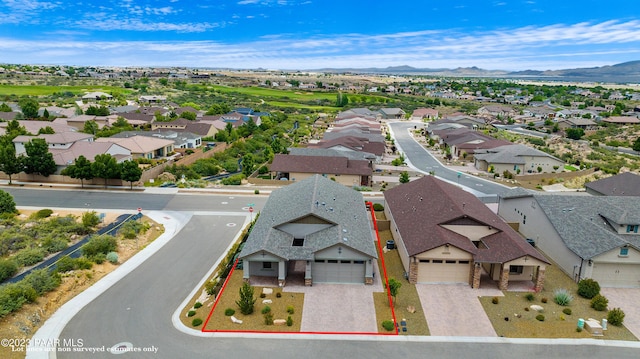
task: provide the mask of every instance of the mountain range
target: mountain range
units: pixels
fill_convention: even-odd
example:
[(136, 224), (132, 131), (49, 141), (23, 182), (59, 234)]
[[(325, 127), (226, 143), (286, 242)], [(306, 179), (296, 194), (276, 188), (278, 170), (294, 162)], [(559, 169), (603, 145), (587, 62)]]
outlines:
[(409, 66), (398, 66), (383, 68), (331, 68), (319, 69), (310, 71), (341, 73), (363, 73), (397, 75), (416, 75), (458, 77), (479, 77), (525, 79), (586, 82), (621, 83), (640, 83), (640, 60), (598, 67), (540, 71), (536, 70), (513, 71), (493, 70), (487, 70), (476, 67), (468, 67), (451, 69), (443, 68), (416, 68)]

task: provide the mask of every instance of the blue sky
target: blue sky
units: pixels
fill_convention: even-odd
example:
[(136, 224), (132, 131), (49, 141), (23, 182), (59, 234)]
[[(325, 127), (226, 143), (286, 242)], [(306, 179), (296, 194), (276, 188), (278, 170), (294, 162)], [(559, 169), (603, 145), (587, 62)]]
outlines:
[(516, 70), (533, 69), (541, 70), (608, 65), (640, 59), (640, 13), (637, 0), (392, 0), (234, 0), (99, 0), (0, 0), (0, 63), (80, 65), (85, 66), (177, 66), (231, 68), (305, 69), (354, 67), (358, 68), (409, 65), (415, 67), (437, 68), (476, 67), (488, 69)]

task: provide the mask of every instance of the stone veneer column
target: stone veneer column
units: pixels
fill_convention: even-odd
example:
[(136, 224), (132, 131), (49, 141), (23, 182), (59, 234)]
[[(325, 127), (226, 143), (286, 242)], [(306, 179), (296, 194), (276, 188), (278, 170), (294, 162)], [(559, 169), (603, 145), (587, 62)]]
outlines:
[(538, 268), (535, 285), (534, 289), (536, 292), (540, 292), (543, 288), (544, 281), (545, 277), (545, 269), (543, 268), (538, 267)]
[(411, 261), (409, 267), (409, 282), (412, 284), (417, 284), (418, 266), (418, 264), (419, 263)]
[(365, 277), (365, 285), (372, 285), (373, 283), (373, 278), (371, 277)]
[(480, 288), (481, 274), (481, 267), (480, 263), (477, 263), (473, 262), (470, 268), (470, 283), (473, 289), (477, 289)]
[(305, 278), (305, 286), (312, 286), (312, 278)]
[(499, 284), (499, 289), (503, 291), (506, 291), (508, 287), (509, 273), (509, 266), (504, 266), (504, 264), (500, 275)]

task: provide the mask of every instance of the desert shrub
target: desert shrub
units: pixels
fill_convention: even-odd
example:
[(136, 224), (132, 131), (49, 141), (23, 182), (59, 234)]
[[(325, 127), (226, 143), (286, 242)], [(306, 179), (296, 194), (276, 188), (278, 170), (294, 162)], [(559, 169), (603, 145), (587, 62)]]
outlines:
[(247, 283), (243, 283), (242, 287), (239, 290), (240, 299), (236, 303), (239, 307), (242, 314), (247, 315), (252, 314), (254, 310), (254, 305), (256, 300), (254, 297), (254, 289)]
[(604, 296), (599, 294), (592, 298), (591, 303), (590, 303), (592, 308), (598, 311), (604, 311), (607, 309), (608, 303), (608, 299)]
[(188, 311), (187, 315), (188, 317), (192, 317), (195, 316), (196, 312), (195, 310), (192, 310)]
[(573, 299), (573, 296), (565, 289), (559, 288), (561, 289), (556, 289), (554, 292), (554, 301), (559, 305), (566, 306), (570, 304)]
[(12, 277), (17, 271), (18, 268), (15, 262), (11, 260), (6, 260), (0, 259), (0, 282)]
[(117, 243), (115, 237), (108, 235), (98, 235), (93, 237), (81, 248), (82, 252), (84, 256), (90, 257), (94, 256), (100, 253), (106, 254), (114, 251), (117, 249)]
[(535, 295), (532, 293), (528, 293), (525, 295), (525, 299), (530, 302), (535, 300)]
[(286, 324), (287, 326), (291, 327), (293, 324), (293, 320), (291, 316), (290, 315), (287, 317)]
[(273, 325), (274, 320), (273, 319), (273, 313), (270, 312), (264, 313), (264, 321), (265, 325)]
[(63, 273), (68, 272), (73, 270), (84, 269), (91, 269), (93, 263), (88, 259), (83, 257), (77, 258), (73, 258), (66, 256), (61, 257), (56, 264), (56, 272)]
[(545, 320), (545, 316), (543, 314), (539, 314), (536, 316), (536, 320), (541, 321), (541, 322)]
[(33, 213), (30, 217), (34, 219), (42, 219), (50, 217), (53, 213), (54, 212), (50, 209), (42, 209), (38, 211)]
[(106, 260), (113, 264), (119, 263), (118, 262), (118, 254), (115, 252), (109, 252), (106, 256)]
[(214, 295), (215, 293), (216, 282), (212, 280), (213, 281), (207, 281), (205, 284), (205, 291), (206, 291), (208, 295)]
[(231, 308), (229, 308), (225, 309), (225, 313), (224, 311), (225, 316), (233, 316), (235, 314), (235, 310)]
[(197, 302), (194, 304), (194, 308), (197, 309), (201, 307), (202, 307), (203, 304), (201, 302)]
[(59, 286), (61, 282), (61, 278), (59, 274), (55, 272), (50, 272), (44, 268), (39, 270), (35, 270), (25, 277), (21, 282), (27, 285), (34, 289), (37, 295), (41, 295), (47, 292), (51, 291)]
[(20, 266), (30, 266), (38, 263), (44, 259), (45, 254), (43, 250), (39, 248), (34, 248), (30, 249), (26, 249), (19, 252), (14, 258), (15, 263)]
[(598, 295), (600, 291), (600, 287), (598, 282), (590, 278), (586, 278), (579, 281), (578, 286), (578, 295), (587, 299), (591, 299)]
[(286, 310), (288, 314), (294, 314), (294, 307), (290, 305), (288, 306), (287, 306)]
[(378, 203), (374, 203), (373, 206), (374, 211), (382, 211), (384, 210), (384, 206), (382, 204)]
[(243, 174), (237, 174), (239, 175), (235, 175), (222, 179), (222, 181), (221, 181), (223, 185), (240, 185), (244, 176)]
[(608, 322), (613, 325), (617, 326), (621, 326), (624, 320), (625, 314), (620, 308), (614, 308), (608, 312), (607, 317)]
[(277, 292), (276, 294), (276, 298), (281, 298), (282, 297), (282, 293), (281, 292)]
[(97, 254), (90, 257), (89, 257), (94, 263), (98, 264), (102, 264), (106, 259), (106, 254), (104, 253), (97, 253)]
[(579, 327), (577, 327), (576, 329), (576, 333), (577, 332), (579, 333), (583, 331), (583, 328)]
[(98, 225), (100, 221), (99, 217), (95, 211), (84, 212), (81, 218), (82, 225), (86, 228), (92, 228)]
[(541, 300), (542, 303), (547, 303), (548, 301), (549, 300), (545, 297), (544, 296)]
[(499, 297), (493, 297), (492, 299), (492, 303), (494, 304), (498, 304), (499, 302)]
[(129, 220), (122, 225), (118, 232), (120, 234), (127, 239), (134, 239), (142, 232), (146, 231), (145, 224), (139, 221), (133, 220)]
[(261, 298), (265, 298), (266, 296), (266, 294), (264, 293), (260, 293), (259, 297)]
[(270, 305), (269, 307), (268, 305), (264, 307), (261, 311), (262, 314), (266, 314), (271, 312), (271, 310)]
[(563, 313), (567, 315), (571, 315), (572, 313), (572, 312), (571, 308), (564, 308), (562, 311)]
[(384, 329), (388, 331), (392, 331), (394, 328), (394, 322), (390, 320), (386, 320), (382, 322), (382, 326)]
[(0, 318), (2, 318), (13, 312), (18, 310), (26, 303), (35, 301), (37, 294), (33, 288), (28, 285), (24, 285), (23, 283), (12, 283), (0, 287)]
[(203, 321), (201, 320), (203, 319), (198, 318), (194, 318), (192, 321), (192, 326), (197, 327), (201, 325)]
[(55, 253), (63, 250), (67, 248), (68, 244), (66, 240), (61, 238), (58, 238), (48, 237), (43, 240), (42, 247), (46, 252), (51, 253)]

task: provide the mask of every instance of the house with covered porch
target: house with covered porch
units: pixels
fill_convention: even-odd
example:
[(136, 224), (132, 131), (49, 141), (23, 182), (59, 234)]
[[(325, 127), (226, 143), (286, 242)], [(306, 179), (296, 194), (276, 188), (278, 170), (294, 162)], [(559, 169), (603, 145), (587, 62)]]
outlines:
[(372, 284), (377, 253), (372, 230), (362, 195), (358, 192), (318, 175), (316, 175), (273, 191), (258, 218), (239, 256), (243, 263), (243, 277), (246, 282), (256, 277), (272, 277), (277, 280), (279, 286), (284, 286), (290, 277), (297, 276), (304, 278), (304, 284), (310, 286), (315, 283)]
[(431, 176), (427, 176), (385, 191), (385, 213), (403, 266), (410, 283), (467, 283), (473, 288), (479, 288), (482, 277), (495, 282), (500, 290), (507, 290), (510, 283), (516, 281), (530, 282), (531, 288), (537, 291), (543, 288), (545, 268), (550, 263), (531, 245), (476, 197), (458, 187)]

